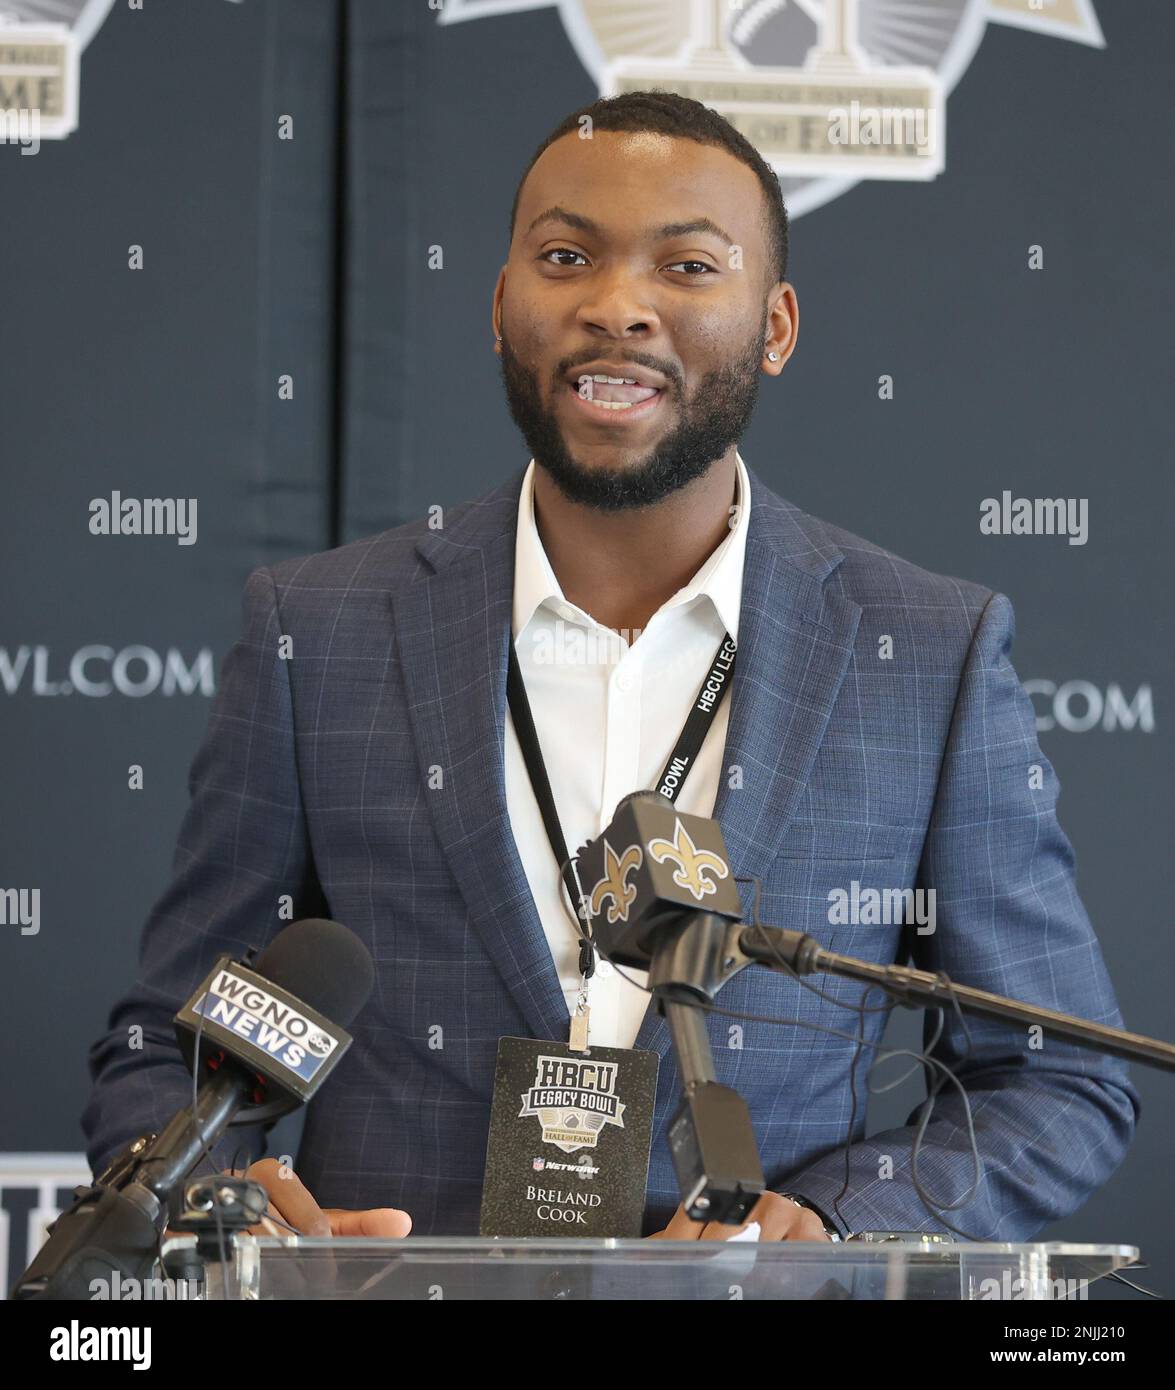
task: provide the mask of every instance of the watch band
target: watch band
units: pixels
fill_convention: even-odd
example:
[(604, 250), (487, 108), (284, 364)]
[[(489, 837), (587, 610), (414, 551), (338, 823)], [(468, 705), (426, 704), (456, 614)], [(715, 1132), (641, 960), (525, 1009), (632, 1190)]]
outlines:
[(788, 1192), (784, 1192), (779, 1194), (803, 1209), (810, 1210), (820, 1219), (826, 1234), (832, 1242), (842, 1242), (843, 1238), (839, 1230), (816, 1204), (801, 1195)]

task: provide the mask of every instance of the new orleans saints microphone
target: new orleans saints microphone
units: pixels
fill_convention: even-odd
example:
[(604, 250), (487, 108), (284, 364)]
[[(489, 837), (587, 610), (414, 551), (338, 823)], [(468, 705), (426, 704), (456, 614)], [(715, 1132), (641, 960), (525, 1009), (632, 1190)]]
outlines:
[(686, 1097), (670, 1128), (669, 1139), (685, 1208), (694, 1219), (741, 1223), (765, 1186), (747, 1110), (738, 1094), (717, 1085), (701, 1009), (731, 977), (750, 964), (761, 965), (794, 977), (821, 971), (882, 988), (906, 1007), (957, 1008), (987, 1018), (1030, 1027), (1088, 1049), (1175, 1072), (1175, 1045), (958, 983), (942, 974), (845, 956), (824, 949), (813, 937), (798, 931), (740, 923), (741, 907), (717, 821), (681, 813), (658, 791), (633, 793), (620, 802), (608, 829), (578, 852), (577, 867), (595, 940), (604, 954), (617, 963), (648, 970), (658, 1009), (668, 1019)]
[(143, 1279), (151, 1274), (172, 1197), (197, 1163), (232, 1124), (266, 1124), (309, 1101), (353, 1042), (340, 1023), (350, 1024), (369, 998), (375, 975), (370, 953), (356, 935), (340, 924), (322, 919), (307, 919), (287, 926), (249, 966), (223, 955), (175, 1020), (182, 1051), (204, 1076), (194, 1104), (179, 1112), (159, 1135), (135, 1139), (90, 1187), (78, 1189), (75, 1204), (52, 1225), (50, 1237), (13, 1291), (13, 1298), (79, 1299), (88, 1297), (90, 1282), (118, 1270), (123, 1278)]
[(577, 867), (596, 944), (610, 961), (646, 970), (657, 1008), (667, 1019), (684, 1090), (683, 1101), (669, 1128), (668, 1137), (684, 1208), (693, 1220), (743, 1224), (766, 1187), (746, 1101), (736, 1092), (718, 1083), (702, 1007), (747, 959), (735, 948), (741, 927), (742, 908), (718, 822), (678, 811), (669, 799), (654, 790), (627, 795), (618, 805), (608, 829), (578, 852)]

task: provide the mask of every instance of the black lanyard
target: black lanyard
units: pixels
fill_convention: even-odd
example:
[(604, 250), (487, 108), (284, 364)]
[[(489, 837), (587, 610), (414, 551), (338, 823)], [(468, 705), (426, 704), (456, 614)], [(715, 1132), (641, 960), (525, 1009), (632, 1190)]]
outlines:
[[(509, 705), (524, 761), (550, 843), (577, 916), (582, 921), (578, 890), (560, 824), (514, 644), (513, 639), (509, 640), (507, 693)], [(657, 790), (671, 801), (675, 800), (699, 753), (710, 725), (729, 687), (735, 661), (736, 643), (727, 631), (721, 642), (671, 754), (658, 780)], [(589, 942), (581, 937), (579, 962), (580, 974), (589, 979), (594, 973), (594, 952)]]

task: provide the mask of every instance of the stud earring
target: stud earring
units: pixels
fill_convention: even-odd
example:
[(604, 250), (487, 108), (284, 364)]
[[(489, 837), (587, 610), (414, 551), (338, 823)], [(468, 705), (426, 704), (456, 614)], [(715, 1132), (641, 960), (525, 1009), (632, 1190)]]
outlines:
[(773, 362), (779, 360), (779, 353), (772, 351), (767, 354), (769, 360)]

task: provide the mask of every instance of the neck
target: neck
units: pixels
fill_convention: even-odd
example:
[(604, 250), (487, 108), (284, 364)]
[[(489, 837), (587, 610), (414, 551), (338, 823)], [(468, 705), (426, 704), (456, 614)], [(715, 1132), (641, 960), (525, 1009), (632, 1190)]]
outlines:
[(730, 510), (737, 491), (737, 469), (734, 446), (703, 475), (652, 506), (605, 513), (564, 496), (540, 465), (534, 472), (534, 502), (536, 525), (551, 566), (567, 599), (610, 629), (638, 632), (667, 600), (687, 583), (730, 532)]

